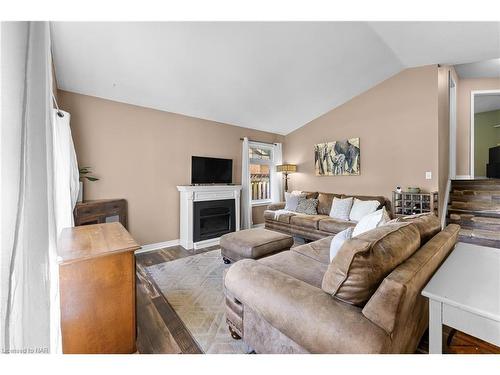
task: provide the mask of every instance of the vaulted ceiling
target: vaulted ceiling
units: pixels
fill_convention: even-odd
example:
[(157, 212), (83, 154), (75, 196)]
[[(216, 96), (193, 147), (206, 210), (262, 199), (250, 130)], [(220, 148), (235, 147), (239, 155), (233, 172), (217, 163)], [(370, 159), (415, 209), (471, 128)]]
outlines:
[(488, 60), (481, 61), (470, 63), (460, 64), (455, 66), (455, 69), (459, 77), (464, 79), (473, 78), (500, 78), (500, 59), (490, 59)]
[(406, 68), (437, 63), (460, 64), (489, 59), (500, 58), (500, 23), (486, 22), (185, 22), (114, 22), (95, 23), (74, 22), (53, 22), (52, 27), (54, 61), (58, 87), (64, 90), (240, 126), (283, 134), (287, 134)]

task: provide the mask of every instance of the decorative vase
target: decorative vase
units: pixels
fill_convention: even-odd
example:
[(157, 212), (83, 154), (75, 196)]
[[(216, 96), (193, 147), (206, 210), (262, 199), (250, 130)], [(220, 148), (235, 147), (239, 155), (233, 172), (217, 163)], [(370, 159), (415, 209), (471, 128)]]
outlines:
[(79, 183), (79, 190), (77, 202), (81, 203), (82, 201), (83, 203), (83, 183), (81, 180)]

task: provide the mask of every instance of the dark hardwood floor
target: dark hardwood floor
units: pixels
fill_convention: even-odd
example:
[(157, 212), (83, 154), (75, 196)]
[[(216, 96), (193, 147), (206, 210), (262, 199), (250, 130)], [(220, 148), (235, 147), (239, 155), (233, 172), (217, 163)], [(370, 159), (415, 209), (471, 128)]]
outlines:
[[(202, 352), (198, 345), (168, 302), (163, 296), (152, 279), (150, 279), (145, 271), (146, 267), (216, 249), (215, 247), (189, 251), (180, 246), (168, 248), (144, 253), (136, 255), (136, 269), (137, 349), (140, 354), (198, 354)], [(448, 327), (444, 327), (443, 332), (444, 353), (455, 354), (500, 354), (500, 348)], [(428, 334), (425, 333), (415, 353), (428, 353)]]

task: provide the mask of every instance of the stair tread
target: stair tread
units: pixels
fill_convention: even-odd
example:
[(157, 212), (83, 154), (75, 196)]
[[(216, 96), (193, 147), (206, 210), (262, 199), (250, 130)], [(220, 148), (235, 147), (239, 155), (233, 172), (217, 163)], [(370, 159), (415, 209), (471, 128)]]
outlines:
[(462, 215), (464, 214), (468, 214), (476, 216), (487, 217), (491, 217), (500, 218), (500, 213), (490, 212), (482, 210), (465, 209), (454, 207), (453, 208), (450, 204), (448, 207), (448, 212), (449, 214), (454, 213)]
[(496, 190), (481, 190), (461, 189), (456, 189), (456, 187), (455, 186), (452, 190), (451, 195), (462, 196), (482, 196), (495, 195), (499, 195), (500, 191)]
[(491, 240), (500, 241), (500, 233), (493, 231), (486, 230), (480, 229), (473, 229), (461, 228), (459, 232), (459, 235), (467, 237), (469, 237), (481, 239), (486, 239)]
[(480, 223), (489, 224), (500, 224), (500, 218), (488, 217), (477, 217), (475, 216), (469, 220)]

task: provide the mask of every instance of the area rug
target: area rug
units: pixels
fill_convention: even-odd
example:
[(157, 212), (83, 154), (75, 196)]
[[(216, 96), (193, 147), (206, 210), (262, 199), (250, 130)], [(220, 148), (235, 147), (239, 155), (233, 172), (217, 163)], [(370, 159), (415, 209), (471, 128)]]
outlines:
[(170, 304), (204, 353), (210, 353), (239, 354), (248, 353), (252, 350), (241, 340), (235, 340), (231, 338), (225, 320), (225, 303), (223, 289), (223, 272), (229, 265), (224, 265), (219, 249), (147, 267), (146, 271), (156, 284), (165, 298)]

